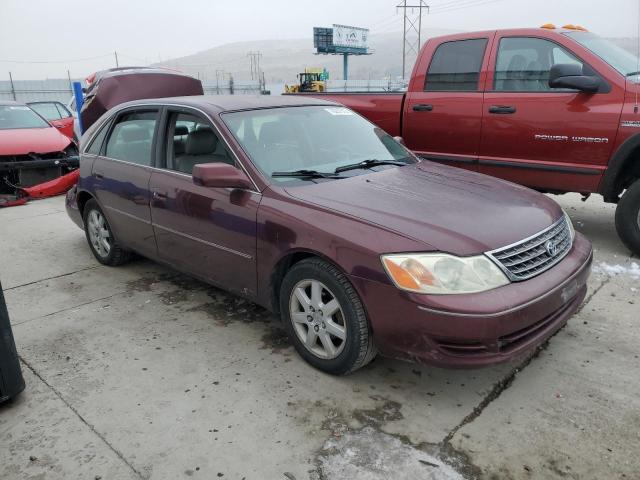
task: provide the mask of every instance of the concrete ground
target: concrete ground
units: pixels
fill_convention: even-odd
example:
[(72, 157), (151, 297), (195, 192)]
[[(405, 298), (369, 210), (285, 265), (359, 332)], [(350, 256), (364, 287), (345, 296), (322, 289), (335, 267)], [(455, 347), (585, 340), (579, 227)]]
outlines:
[(579, 313), (536, 355), (484, 370), (450, 371), (379, 358), (362, 370), (346, 377), (329, 377), (309, 367), (294, 353), (276, 320), (261, 308), (143, 259), (119, 268), (102, 267), (92, 258), (82, 232), (66, 218), (61, 197), (0, 210), (0, 274), (28, 387), (17, 399), (0, 407), (0, 477), (4, 479), (166, 479), (193, 478), (315, 480), (354, 479), (640, 479), (640, 294), (640, 268), (614, 234), (613, 207), (594, 198), (583, 204), (575, 194), (556, 198), (569, 212), (578, 230), (593, 240), (596, 251), (588, 298)]

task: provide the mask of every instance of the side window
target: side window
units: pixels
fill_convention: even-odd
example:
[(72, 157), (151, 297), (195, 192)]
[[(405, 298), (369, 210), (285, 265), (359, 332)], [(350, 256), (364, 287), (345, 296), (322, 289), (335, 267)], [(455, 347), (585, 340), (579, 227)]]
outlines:
[(57, 120), (61, 118), (61, 116), (56, 107), (54, 103), (35, 103), (30, 105), (30, 107), (47, 120)]
[(57, 108), (59, 112), (61, 118), (67, 118), (72, 116), (71, 112), (63, 105), (60, 103), (54, 103)]
[(437, 47), (427, 72), (424, 89), (426, 91), (478, 91), (479, 75), (487, 42), (487, 38), (466, 40), (446, 42)]
[(157, 112), (153, 111), (147, 111), (143, 112), (137, 112), (127, 113), (119, 117), (116, 122), (107, 141), (105, 153), (106, 157), (125, 161), (141, 165), (150, 166), (152, 162), (151, 158), (153, 147), (152, 141), (157, 121)]
[(494, 90), (499, 91), (533, 92), (538, 91), (552, 91), (548, 84), (549, 74), (552, 65), (559, 63), (582, 63), (570, 53), (555, 43), (544, 39), (523, 37), (502, 38), (499, 45), (494, 78)]
[(224, 144), (220, 140), (218, 135), (209, 121), (195, 115), (184, 113), (173, 113), (170, 117), (167, 139), (167, 168), (186, 174), (191, 174), (195, 164), (222, 162), (234, 165), (235, 163)]
[(96, 134), (87, 149), (86, 147), (85, 153), (95, 155), (100, 155), (100, 154), (104, 140), (109, 129), (110, 121), (106, 121), (99, 131), (97, 135)]

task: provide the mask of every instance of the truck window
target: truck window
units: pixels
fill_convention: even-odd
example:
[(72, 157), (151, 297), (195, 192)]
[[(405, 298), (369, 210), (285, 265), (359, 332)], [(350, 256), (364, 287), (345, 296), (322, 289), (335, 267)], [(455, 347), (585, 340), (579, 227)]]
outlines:
[(426, 91), (477, 91), (480, 71), (487, 42), (486, 38), (446, 42), (437, 47), (427, 72), (424, 89)]
[(501, 39), (499, 46), (494, 77), (494, 91), (514, 91), (518, 92), (539, 91), (558, 91), (558, 89), (551, 89), (548, 84), (549, 73), (551, 66), (557, 63), (577, 63), (582, 65), (581, 61), (564, 48), (553, 42), (544, 39), (525, 37), (511, 37)]

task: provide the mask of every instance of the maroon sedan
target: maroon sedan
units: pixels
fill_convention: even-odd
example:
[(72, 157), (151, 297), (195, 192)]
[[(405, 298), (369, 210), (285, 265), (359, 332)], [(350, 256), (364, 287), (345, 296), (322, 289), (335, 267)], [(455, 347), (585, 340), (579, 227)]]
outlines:
[(508, 359), (543, 342), (566, 322), (584, 299), (592, 256), (591, 244), (573, 229), (569, 219), (555, 202), (533, 190), (475, 173), (419, 160), (388, 134), (347, 108), (317, 99), (293, 97), (202, 96), (129, 102), (108, 111), (82, 138), (79, 184), (67, 195), (67, 212), (84, 231), (96, 260), (107, 265), (120, 265), (136, 252), (247, 298), (279, 314), (298, 353), (316, 368), (335, 374), (349, 373), (369, 362), (377, 352), (387, 356), (451, 367), (481, 366)]

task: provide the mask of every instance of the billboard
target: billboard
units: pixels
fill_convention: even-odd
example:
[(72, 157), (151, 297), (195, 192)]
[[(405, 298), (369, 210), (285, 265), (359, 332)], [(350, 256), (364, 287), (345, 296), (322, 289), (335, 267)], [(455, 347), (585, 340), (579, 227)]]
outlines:
[(333, 45), (339, 47), (349, 47), (359, 49), (367, 49), (368, 45), (368, 38), (369, 30), (364, 28), (334, 24), (333, 27)]

